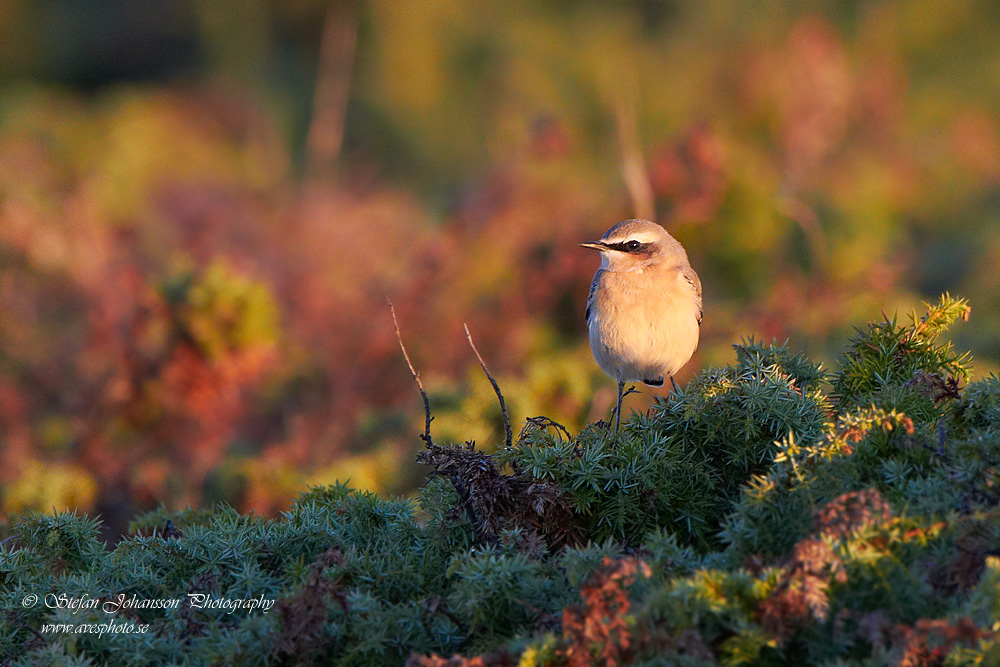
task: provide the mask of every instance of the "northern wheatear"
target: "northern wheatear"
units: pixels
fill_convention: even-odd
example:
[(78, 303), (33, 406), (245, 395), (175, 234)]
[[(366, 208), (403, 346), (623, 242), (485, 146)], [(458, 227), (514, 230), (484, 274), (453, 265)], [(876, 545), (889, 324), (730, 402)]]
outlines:
[(675, 387), (673, 376), (692, 356), (697, 346), (702, 315), (702, 289), (700, 279), (691, 266), (684, 248), (660, 225), (645, 220), (631, 219), (615, 224), (596, 242), (579, 244), (583, 247), (601, 251), (601, 265), (595, 275), (589, 294), (586, 312), (592, 351), (599, 367), (617, 382), (616, 432), (619, 428), (624, 384), (630, 381), (640, 381), (650, 386), (661, 387), (668, 376)]

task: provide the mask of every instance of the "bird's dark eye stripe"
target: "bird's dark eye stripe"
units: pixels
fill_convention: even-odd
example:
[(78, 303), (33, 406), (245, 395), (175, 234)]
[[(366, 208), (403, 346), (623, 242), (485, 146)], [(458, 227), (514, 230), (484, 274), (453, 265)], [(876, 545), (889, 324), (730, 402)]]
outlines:
[(644, 249), (648, 244), (641, 243), (633, 240), (634, 241), (623, 242), (611, 244), (607, 244), (607, 247), (611, 249), (623, 252), (635, 252)]

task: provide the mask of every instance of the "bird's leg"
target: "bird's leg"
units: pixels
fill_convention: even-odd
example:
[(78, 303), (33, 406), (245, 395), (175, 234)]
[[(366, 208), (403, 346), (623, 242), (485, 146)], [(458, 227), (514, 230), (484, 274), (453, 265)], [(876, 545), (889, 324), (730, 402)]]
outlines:
[(620, 419), (622, 404), (623, 397), (624, 381), (619, 381), (618, 384), (617, 405), (616, 412), (616, 422), (615, 431), (618, 432), (620, 427)]
[(672, 375), (669, 375), (672, 384), (673, 390), (673, 391), (677, 391), (678, 390), (678, 386), (675, 381)]

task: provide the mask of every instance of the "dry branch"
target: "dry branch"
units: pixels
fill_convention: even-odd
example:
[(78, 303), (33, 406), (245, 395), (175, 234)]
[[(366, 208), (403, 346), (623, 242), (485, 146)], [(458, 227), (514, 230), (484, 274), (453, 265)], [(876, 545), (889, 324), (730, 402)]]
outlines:
[(397, 338), (402, 352), (411, 373), (416, 382), (423, 401), (425, 416), (425, 428), (424, 432), (420, 437), (428, 446), (432, 443), (430, 431), (430, 427), (432, 419), (428, 395), (423, 386), (418, 373), (413, 366), (402, 339), (398, 323), (393, 305), (390, 300), (389, 304)]
[[(433, 469), (428, 476), (448, 478), (458, 496), (458, 508), (465, 513), (477, 544), (498, 544), (502, 530), (512, 527), (525, 528), (552, 544), (571, 544), (577, 539), (572, 513), (567, 499), (554, 484), (536, 481), (520, 474), (504, 475), (498, 469), (492, 456), (476, 450), (472, 441), (463, 446), (441, 446), (433, 443), (430, 432), (431, 414), (428, 396), (404, 345), (393, 305), (390, 300), (389, 305), (401, 351), (422, 396), (425, 412), (425, 430), (421, 437), (425, 444), (425, 450), (417, 453), (416, 461)], [(513, 437), (504, 397), (474, 343), (466, 325), (467, 339), (497, 395), (503, 415), (507, 446), (511, 448)], [(563, 426), (550, 422), (564, 431)]]
[(519, 440), (524, 438), (529, 429), (535, 428), (541, 430), (550, 427), (554, 428), (561, 432), (567, 441), (573, 440), (566, 427), (548, 417), (543, 416), (530, 417), (526, 419), (525, 426), (523, 427), (519, 436)]
[(501, 409), (505, 432), (505, 443), (507, 448), (512, 447), (513, 439), (512, 430), (507, 410), (505, 401), (498, 384), (492, 376), (474, 343), (468, 328), (467, 324), (464, 324), (467, 339), (479, 362), (483, 370), (491, 384), (498, 398)]

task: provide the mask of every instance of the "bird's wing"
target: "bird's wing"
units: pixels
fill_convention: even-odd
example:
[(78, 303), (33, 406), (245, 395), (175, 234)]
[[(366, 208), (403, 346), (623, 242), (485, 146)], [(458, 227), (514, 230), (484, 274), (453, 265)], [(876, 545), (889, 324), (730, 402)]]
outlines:
[(698, 307), (698, 316), (697, 320), (699, 325), (701, 324), (703, 316), (702, 299), (702, 287), (700, 279), (692, 267), (689, 266), (683, 269), (683, 276), (694, 289), (696, 295), (696, 299)]
[(587, 301), (586, 314), (586, 320), (589, 327), (594, 298), (598, 284), (601, 272), (600, 268), (595, 274), (594, 278), (591, 285)]

